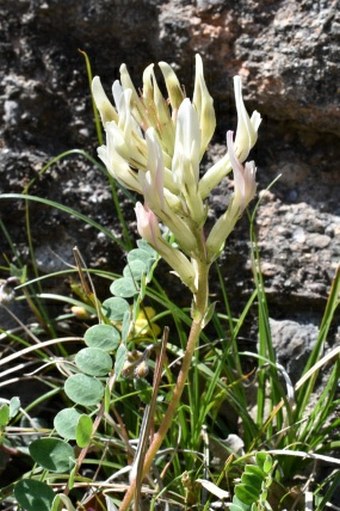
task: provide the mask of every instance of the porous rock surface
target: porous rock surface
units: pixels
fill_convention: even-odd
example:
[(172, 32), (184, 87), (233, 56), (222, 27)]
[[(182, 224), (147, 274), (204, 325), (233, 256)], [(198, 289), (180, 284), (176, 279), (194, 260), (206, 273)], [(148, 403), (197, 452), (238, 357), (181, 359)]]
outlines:
[[(256, 223), (264, 277), (271, 312), (277, 319), (291, 317), (303, 323), (319, 321), (340, 254), (340, 218), (339, 131), (340, 111), (338, 99), (339, 69), (338, 48), (340, 25), (335, 0), (224, 0), (161, 0), (81, 0), (0, 0), (0, 117), (0, 193), (20, 193), (32, 179), (30, 193), (57, 201), (81, 211), (120, 235), (119, 228), (106, 179), (94, 165), (79, 154), (65, 158), (42, 173), (45, 164), (61, 152), (76, 148), (85, 150), (95, 157), (96, 138), (84, 61), (78, 49), (87, 50), (95, 74), (99, 74), (108, 90), (122, 62), (126, 63), (137, 85), (141, 85), (141, 72), (148, 63), (163, 60), (173, 64), (187, 90), (191, 92), (194, 55), (198, 51), (203, 57), (209, 89), (214, 97), (218, 120), (217, 134), (208, 161), (223, 153), (226, 129), (236, 129), (231, 77), (238, 72), (244, 81), (244, 96), (249, 109), (258, 109), (264, 117), (258, 143), (252, 154), (258, 166), (259, 190), (265, 189), (280, 173), (280, 178), (269, 191), (263, 192)], [(125, 264), (122, 252), (95, 230), (55, 209), (31, 202), (32, 231), (40, 272), (59, 270), (66, 263), (72, 263), (72, 246), (78, 244), (88, 265), (118, 270)], [(222, 259), (222, 271), (235, 302), (246, 297), (252, 286), (247, 223), (244, 219), (233, 235)], [(26, 245), (23, 201), (1, 199), (0, 203), (1, 219), (25, 260), (29, 263)], [(231, 182), (227, 180), (211, 195), (212, 217), (224, 211)], [(13, 258), (8, 242), (0, 236), (0, 254)], [(121, 195), (128, 219), (133, 227), (134, 217), (131, 204)]]

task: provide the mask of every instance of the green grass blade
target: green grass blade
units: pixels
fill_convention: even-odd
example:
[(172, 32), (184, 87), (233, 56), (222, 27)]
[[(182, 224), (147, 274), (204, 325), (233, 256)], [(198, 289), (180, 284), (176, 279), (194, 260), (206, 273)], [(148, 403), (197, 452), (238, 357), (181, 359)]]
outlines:
[[(338, 267), (333, 281), (323, 317), (321, 322), (320, 329), (317, 341), (307, 362), (303, 374), (306, 374), (319, 360), (322, 355), (323, 348), (327, 339), (329, 331), (338, 307), (340, 303), (340, 265)], [(319, 370), (314, 372), (312, 376), (307, 380), (305, 385), (302, 385), (297, 394), (296, 420), (299, 420), (303, 415), (312, 393), (314, 389)]]
[(103, 145), (103, 137), (100, 117), (92, 94), (92, 82), (93, 76), (92, 72), (91, 63), (87, 53), (84, 51), (79, 49), (79, 51), (85, 60), (86, 69), (89, 85), (89, 89), (91, 93), (91, 100), (94, 119), (95, 129), (96, 129), (97, 137), (99, 145)]
[[(270, 410), (279, 402), (282, 396), (281, 387), (279, 383), (279, 376), (275, 367), (276, 361), (276, 356), (273, 346), (269, 321), (269, 313), (262, 275), (260, 265), (260, 258), (254, 226), (254, 213), (250, 223), (251, 253), (255, 285), (257, 290), (258, 304), (259, 351), (259, 370), (263, 364), (262, 359), (268, 359), (271, 363), (271, 367), (269, 379), (270, 405)], [(265, 414), (265, 406), (267, 382), (268, 379), (264, 371), (258, 371), (258, 378), (257, 405), (257, 423), (260, 427), (264, 424)], [(276, 417), (278, 429), (281, 429), (283, 422), (282, 413), (280, 409)], [(271, 425), (268, 430), (270, 435), (272, 432)]]

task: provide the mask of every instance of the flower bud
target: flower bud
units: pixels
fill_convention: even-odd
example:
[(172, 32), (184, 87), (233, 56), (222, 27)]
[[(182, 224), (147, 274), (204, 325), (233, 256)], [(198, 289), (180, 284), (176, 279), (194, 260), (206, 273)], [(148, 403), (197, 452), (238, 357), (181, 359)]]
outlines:
[(143, 206), (140, 202), (136, 202), (135, 210), (137, 221), (137, 226), (138, 232), (142, 238), (146, 240), (149, 244), (155, 248), (158, 246), (160, 240), (162, 239), (156, 215), (147, 206)]
[[(180, 189), (192, 185), (197, 186), (199, 175), (199, 154), (201, 138), (197, 112), (187, 97), (182, 103), (179, 109), (176, 127), (175, 145), (172, 170), (176, 181)], [(180, 163), (184, 160), (190, 160), (192, 164), (190, 174), (184, 171)]]
[(237, 221), (239, 217), (234, 215), (235, 211), (229, 206), (225, 213), (216, 221), (213, 227), (210, 232), (206, 242), (206, 246), (208, 258), (209, 261), (212, 262), (217, 259), (224, 247), (225, 242), (228, 237), (234, 228)]
[(168, 105), (159, 88), (154, 71), (154, 65), (150, 64), (145, 70), (143, 74), (143, 94), (144, 106), (147, 112), (149, 126), (152, 126), (156, 131), (162, 146), (162, 147), (166, 154), (172, 158), (175, 132)]
[(204, 77), (203, 68), (203, 63), (201, 57), (197, 54), (195, 57), (196, 68), (195, 66), (195, 81), (193, 97), (193, 104), (195, 107), (198, 114), (200, 130), (201, 132), (201, 141), (199, 155), (199, 160), (201, 160), (214, 133), (216, 126), (216, 122), (215, 111), (213, 105), (213, 100), (208, 91)]
[(177, 77), (170, 65), (165, 62), (159, 62), (158, 64), (160, 68), (164, 78), (172, 110), (173, 114), (173, 120), (176, 121), (177, 112), (181, 104), (185, 97), (185, 94), (184, 94)]
[(72, 312), (76, 318), (82, 320), (86, 320), (90, 318), (91, 316), (90, 314), (84, 307), (80, 306), (72, 306), (71, 309)]
[(256, 111), (254, 111), (250, 119), (243, 101), (241, 80), (240, 76), (234, 76), (234, 88), (237, 116), (237, 127), (235, 140), (236, 154), (241, 162), (245, 161), (251, 149), (255, 144), (257, 140), (257, 134), (259, 126), (261, 122), (261, 115)]
[(130, 163), (134, 168), (144, 168), (145, 170), (146, 164), (147, 152), (146, 143), (141, 130), (138, 124), (132, 114), (131, 102), (132, 94), (132, 90), (124, 90), (120, 98), (119, 107), (119, 121), (118, 121), (116, 134), (113, 143), (115, 146), (118, 153)]
[(136, 367), (134, 373), (137, 378), (144, 378), (148, 375), (149, 369), (148, 364), (146, 360), (142, 360)]
[(142, 185), (145, 200), (149, 207), (157, 214), (164, 206), (164, 172), (165, 172), (161, 148), (158, 142), (153, 128), (149, 128), (146, 133), (146, 140), (148, 153), (147, 160), (147, 172), (140, 171), (139, 179)]
[(120, 81), (122, 86), (124, 90), (131, 90), (131, 106), (134, 117), (140, 126), (145, 130), (149, 127), (146, 121), (145, 114), (145, 109), (142, 101), (138, 94), (132, 81), (126, 66), (124, 63), (120, 67)]

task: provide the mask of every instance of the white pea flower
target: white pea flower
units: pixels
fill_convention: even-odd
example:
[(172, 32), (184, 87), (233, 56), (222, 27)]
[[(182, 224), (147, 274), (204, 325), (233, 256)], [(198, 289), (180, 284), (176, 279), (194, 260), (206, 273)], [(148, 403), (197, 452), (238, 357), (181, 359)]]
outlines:
[(192, 219), (198, 225), (202, 225), (205, 220), (206, 214), (204, 206), (198, 192), (199, 174), (199, 161), (201, 141), (201, 136), (198, 115), (196, 110), (188, 98), (186, 98), (179, 107), (176, 126), (176, 132), (174, 156), (172, 162), (172, 171), (175, 182), (184, 201), (185, 206), (184, 210)]
[(201, 141), (199, 155), (199, 161), (201, 160), (215, 131), (216, 123), (215, 111), (213, 105), (213, 100), (208, 91), (204, 77), (202, 60), (200, 56), (196, 54), (195, 59), (195, 82), (193, 96), (193, 104), (195, 107), (198, 115), (201, 134)]

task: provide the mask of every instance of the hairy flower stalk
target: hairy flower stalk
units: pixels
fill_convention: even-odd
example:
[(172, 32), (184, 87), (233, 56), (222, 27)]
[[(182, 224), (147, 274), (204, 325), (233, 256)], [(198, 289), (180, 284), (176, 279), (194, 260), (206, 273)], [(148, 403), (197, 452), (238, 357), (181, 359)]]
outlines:
[[(173, 419), (185, 385), (193, 354), (202, 330), (205, 325), (208, 308), (208, 277), (211, 264), (218, 257), (237, 221), (255, 194), (256, 188), (255, 178), (256, 170), (253, 162), (242, 165), (257, 140), (257, 133), (261, 120), (260, 114), (256, 111), (249, 117), (242, 98), (240, 77), (234, 77), (235, 100), (238, 119), (235, 140), (230, 130), (227, 135), (227, 150), (224, 156), (201, 176), (200, 164), (214, 133), (216, 124), (213, 100), (208, 91), (204, 77), (202, 59), (196, 54), (195, 82), (192, 100), (186, 96), (174, 71), (166, 62), (160, 62), (159, 67), (163, 77), (168, 97), (163, 97), (155, 75), (153, 63), (144, 70), (142, 94), (138, 94), (125, 65), (120, 67), (120, 81), (115, 81), (112, 90), (114, 105), (109, 101), (98, 76), (93, 79), (92, 92), (106, 132), (106, 144), (98, 148), (98, 154), (112, 176), (123, 186), (142, 196), (145, 203), (137, 202), (135, 209), (139, 234), (160, 254), (193, 295), (192, 324), (180, 372), (166, 414), (145, 455), (142, 476), (147, 473)], [(206, 200), (210, 193), (232, 169), (234, 177), (234, 192), (225, 211), (208, 233), (204, 229), (209, 210)], [(133, 498), (136, 482), (131, 480), (131, 485), (120, 507), (120, 511), (127, 510)], [(162, 236), (159, 222), (167, 227), (176, 240), (176, 246)]]

